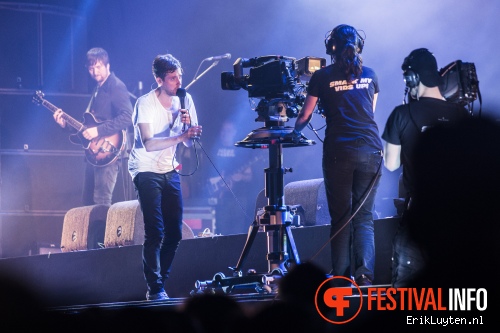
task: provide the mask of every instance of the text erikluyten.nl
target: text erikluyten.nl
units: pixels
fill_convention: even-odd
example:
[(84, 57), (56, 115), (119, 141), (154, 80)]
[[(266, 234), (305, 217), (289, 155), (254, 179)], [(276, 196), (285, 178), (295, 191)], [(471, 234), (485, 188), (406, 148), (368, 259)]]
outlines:
[(442, 326), (455, 325), (483, 325), (483, 320), (482, 315), (474, 318), (468, 318), (448, 316), (449, 317), (430, 316), (424, 315), (422, 316), (406, 316), (406, 324), (411, 325), (438, 325)]

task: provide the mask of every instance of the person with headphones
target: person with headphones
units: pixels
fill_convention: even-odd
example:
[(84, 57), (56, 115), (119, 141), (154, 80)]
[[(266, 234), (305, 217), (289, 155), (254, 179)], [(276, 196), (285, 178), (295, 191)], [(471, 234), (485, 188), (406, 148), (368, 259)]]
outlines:
[[(302, 130), (308, 125), (318, 101), (322, 105), (327, 123), (323, 148), (322, 165), (325, 187), (331, 221), (330, 241), (332, 268), (332, 275), (348, 278), (333, 280), (335, 286), (350, 286), (353, 278), (358, 286), (371, 285), (374, 278), (375, 248), (373, 212), (376, 193), (380, 181), (382, 160), (382, 145), (377, 124), (373, 118), (379, 90), (378, 78), (374, 70), (363, 65), (361, 54), (364, 46), (364, 40), (355, 28), (349, 25), (341, 24), (328, 33), (325, 39), (326, 53), (331, 56), (331, 64), (314, 72), (309, 82), (307, 94), (304, 104), (297, 117), (292, 137), (300, 138)], [(351, 254), (354, 261), (351, 264)]]
[(382, 136), (385, 141), (384, 158), (384, 165), (391, 172), (403, 167), (403, 184), (405, 195), (405, 202), (399, 228), (393, 240), (392, 284), (396, 287), (406, 286), (424, 266), (425, 257), (418, 247), (409, 241), (405, 218), (411, 206), (412, 197), (415, 187), (415, 161), (412, 159), (415, 147), (420, 137), (421, 133), (432, 127), (450, 125), (469, 116), (467, 110), (459, 104), (446, 101), (439, 90), (443, 80), (438, 71), (437, 62), (433, 54), (426, 48), (420, 48), (412, 51), (404, 60), (402, 65), (403, 75), (406, 86), (406, 95), (409, 91), (411, 97), (409, 102), (395, 107), (387, 121)]

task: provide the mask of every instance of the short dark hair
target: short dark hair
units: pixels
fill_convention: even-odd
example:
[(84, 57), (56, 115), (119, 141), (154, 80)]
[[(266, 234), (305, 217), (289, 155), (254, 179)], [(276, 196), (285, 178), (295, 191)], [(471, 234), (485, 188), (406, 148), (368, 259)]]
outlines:
[(90, 49), (87, 53), (87, 59), (86, 66), (89, 67), (94, 65), (100, 60), (106, 66), (109, 62), (109, 57), (107, 51), (102, 48), (98, 47), (97, 47)]
[(416, 86), (420, 80), (425, 86), (430, 87), (434, 87), (439, 86), (443, 83), (443, 79), (439, 73), (438, 67), (436, 59), (432, 53), (426, 48), (420, 48), (412, 51), (404, 60), (402, 67), (403, 71), (407, 73), (411, 71), (418, 75), (418, 80)]
[(155, 78), (159, 78), (163, 79), (168, 73), (172, 73), (180, 69), (182, 73), (181, 63), (173, 56), (170, 54), (166, 54), (164, 55), (160, 55), (156, 56), (153, 62), (152, 69), (153, 74)]

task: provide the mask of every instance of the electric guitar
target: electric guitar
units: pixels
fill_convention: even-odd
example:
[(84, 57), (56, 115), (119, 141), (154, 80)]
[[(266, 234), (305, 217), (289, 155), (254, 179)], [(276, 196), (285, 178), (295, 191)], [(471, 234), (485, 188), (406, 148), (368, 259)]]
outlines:
[[(84, 148), (87, 161), (93, 165), (98, 167), (102, 167), (113, 163), (120, 155), (125, 148), (126, 138), (126, 131), (124, 130), (106, 137), (97, 137), (91, 140), (86, 139), (82, 133), (85, 130), (90, 127), (94, 127), (102, 123), (96, 120), (96, 119), (91, 113), (85, 112), (83, 116), (84, 120), (83, 123), (76, 120), (65, 112), (63, 112), (62, 116), (69, 125), (77, 131), (75, 134), (70, 134), (69, 139), (71, 143), (80, 145)], [(53, 113), (54, 113), (60, 109), (44, 99), (44, 93), (40, 91), (36, 91), (33, 97), (33, 103), (44, 106)]]
[[(218, 197), (225, 188), (226, 190), (226, 183), (221, 175), (220, 177), (212, 177), (208, 179), (207, 190), (208, 188), (208, 193), (210, 197)], [(231, 178), (240, 173), (241, 173), (254, 164), (264, 159), (262, 156), (256, 156), (250, 160), (239, 168), (236, 172), (234, 172), (227, 178), (230, 184), (232, 183)]]

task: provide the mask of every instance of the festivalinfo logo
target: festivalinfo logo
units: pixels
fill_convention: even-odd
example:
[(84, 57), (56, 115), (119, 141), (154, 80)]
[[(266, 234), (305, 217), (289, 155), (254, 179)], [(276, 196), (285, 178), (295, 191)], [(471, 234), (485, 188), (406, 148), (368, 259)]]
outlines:
[[(317, 289), (315, 297), (316, 308), (321, 317), (332, 324), (344, 324), (354, 321), (362, 311), (409, 311), (413, 314), (423, 312), (420, 316), (410, 315), (406, 316), (406, 324), (438, 324), (442, 325), (455, 324), (484, 324), (482, 316), (469, 319), (462, 317), (449, 316), (450, 313), (455, 314), (463, 312), (477, 311), (481, 312), (487, 310), (488, 300), (488, 294), (486, 288), (397, 288), (381, 286), (365, 287), (360, 288), (353, 280), (339, 276), (334, 276), (324, 281)], [(333, 279), (344, 279), (351, 283), (352, 287), (331, 287)], [(440, 314), (447, 315), (439, 317), (425, 315), (425, 311), (436, 311)]]

